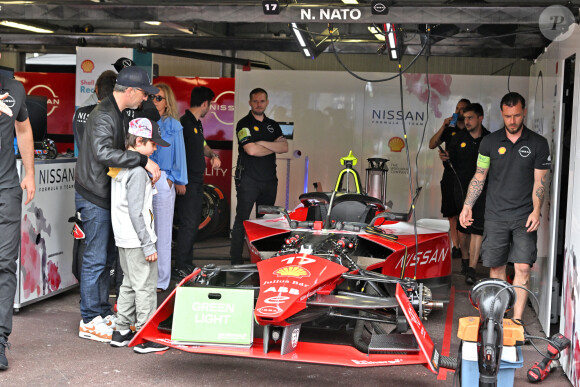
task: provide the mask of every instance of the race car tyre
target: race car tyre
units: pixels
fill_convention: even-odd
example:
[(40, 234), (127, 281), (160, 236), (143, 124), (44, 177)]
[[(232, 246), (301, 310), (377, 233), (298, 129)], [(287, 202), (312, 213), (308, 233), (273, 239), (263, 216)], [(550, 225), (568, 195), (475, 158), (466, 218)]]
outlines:
[(201, 219), (196, 240), (199, 241), (224, 232), (229, 222), (229, 206), (227, 201), (221, 190), (217, 187), (209, 184), (204, 184), (203, 191), (203, 199)]
[(446, 356), (441, 356), (440, 359), (439, 366), (445, 368), (449, 369), (456, 370), (457, 368), (458, 363), (457, 358), (453, 358)]

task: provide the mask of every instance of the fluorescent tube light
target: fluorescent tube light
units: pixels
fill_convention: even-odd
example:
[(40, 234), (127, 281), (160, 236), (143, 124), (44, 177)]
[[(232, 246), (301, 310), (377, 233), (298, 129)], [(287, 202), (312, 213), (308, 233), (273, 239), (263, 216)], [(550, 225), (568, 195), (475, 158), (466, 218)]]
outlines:
[(53, 32), (55, 31), (30, 25), (20, 23), (12, 21), (2, 20), (4, 21), (0, 21), (0, 25), (8, 27), (15, 28), (37, 33), (55, 33)]

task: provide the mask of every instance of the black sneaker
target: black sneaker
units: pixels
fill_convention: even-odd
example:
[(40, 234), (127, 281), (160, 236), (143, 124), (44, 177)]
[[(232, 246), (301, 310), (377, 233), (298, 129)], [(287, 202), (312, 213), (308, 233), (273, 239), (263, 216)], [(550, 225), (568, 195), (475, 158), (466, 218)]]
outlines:
[(128, 345), (135, 335), (135, 332), (129, 330), (129, 332), (125, 334), (121, 334), (120, 331), (113, 331), (112, 336), (112, 338), (110, 342), (110, 345), (114, 347), (124, 347)]
[(142, 354), (146, 354), (147, 353), (164, 351), (169, 349), (169, 347), (155, 342), (153, 342), (149, 341), (138, 345), (133, 348), (134, 352)]
[(7, 341), (7, 339), (2, 337), (1, 339), (0, 337), (0, 370), (4, 370), (8, 369), (8, 363), (7, 358), (5, 354), (5, 350), (6, 348), (10, 349), (10, 345)]
[(461, 263), (461, 274), (466, 276), (469, 265), (469, 260), (463, 260), (462, 258)]
[(457, 247), (452, 247), (452, 258), (462, 258), (462, 256), (461, 249)]
[(476, 281), (477, 280), (476, 275), (476, 271), (474, 268), (470, 267), (468, 267), (466, 272), (465, 279), (466, 284), (471, 285), (473, 285)]

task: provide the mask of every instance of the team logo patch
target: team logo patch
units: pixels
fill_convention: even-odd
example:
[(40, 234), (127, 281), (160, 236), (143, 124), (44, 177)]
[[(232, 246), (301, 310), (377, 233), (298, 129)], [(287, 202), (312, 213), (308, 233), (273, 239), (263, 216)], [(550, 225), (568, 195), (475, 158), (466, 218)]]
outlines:
[(197, 134), (198, 134), (198, 129), (196, 128), (194, 128), (194, 133)]
[(522, 146), (518, 151), (521, 157), (528, 157), (531, 153), (531, 152), (530, 148), (526, 146)]
[(255, 126), (254, 125), (254, 129), (253, 127), (254, 131), (259, 131), (259, 127)]
[(308, 277), (310, 276), (310, 272), (306, 269), (301, 266), (287, 266), (278, 269), (273, 272), (273, 274), (276, 274), (278, 278), (279, 277), (295, 277), (297, 278)]
[(453, 132), (452, 131), (451, 136), (453, 136), (457, 133), (455, 132)]
[(268, 132), (270, 133), (274, 133), (274, 127), (273, 129), (272, 125), (268, 125), (267, 128)]
[(501, 155), (505, 154), (506, 153), (506, 149), (505, 147), (501, 147), (498, 149), (498, 153)]
[(464, 142), (463, 141), (460, 145), (461, 149), (462, 148), (466, 147), (466, 143)]
[(14, 107), (16, 102), (14, 98), (9, 94), (8, 95), (4, 100), (3, 98), (2, 102), (9, 108), (13, 108)]

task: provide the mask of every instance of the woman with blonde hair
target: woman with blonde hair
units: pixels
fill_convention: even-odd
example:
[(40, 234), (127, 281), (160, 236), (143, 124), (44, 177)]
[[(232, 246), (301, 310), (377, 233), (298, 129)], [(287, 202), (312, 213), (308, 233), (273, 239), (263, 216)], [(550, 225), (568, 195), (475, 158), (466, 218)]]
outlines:
[(177, 104), (174, 94), (168, 84), (160, 83), (154, 85), (160, 90), (152, 99), (161, 117), (158, 122), (163, 140), (171, 144), (169, 147), (159, 147), (150, 158), (160, 166), (162, 176), (156, 184), (157, 194), (153, 196), (153, 207), (155, 222), (155, 231), (157, 235), (158, 267), (158, 278), (157, 291), (161, 292), (168, 288), (171, 275), (171, 251), (173, 218), (176, 194), (183, 195), (188, 181), (185, 149), (182, 126), (178, 119)]

